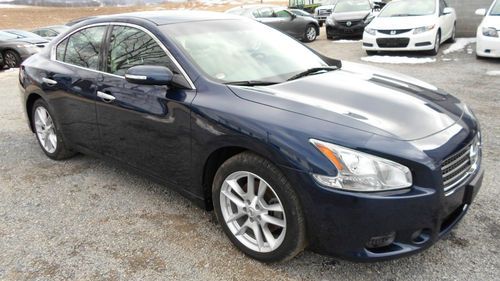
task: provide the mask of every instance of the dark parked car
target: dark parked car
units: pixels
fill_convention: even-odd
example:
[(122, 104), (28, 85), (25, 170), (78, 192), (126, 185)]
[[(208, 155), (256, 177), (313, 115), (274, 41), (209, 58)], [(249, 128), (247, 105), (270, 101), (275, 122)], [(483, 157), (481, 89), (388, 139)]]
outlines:
[(467, 212), (482, 183), (481, 140), (478, 122), (469, 108), (451, 95), (428, 84), (403, 75), (325, 57), (278, 31), (245, 18), (224, 14), (187, 11), (168, 11), (107, 16), (93, 19), (76, 26), (53, 42), (47, 49), (23, 63), (19, 73), (23, 102), (30, 126), (46, 156), (56, 160), (67, 158), (79, 152), (95, 155), (114, 160), (170, 186), (208, 210), (214, 209), (225, 233), (238, 248), (251, 257), (266, 262), (285, 260), (293, 257), (306, 247), (317, 252), (360, 261), (384, 260), (419, 252), (429, 247), (451, 230)]
[(39, 28), (32, 30), (32, 32), (42, 37), (47, 40), (51, 41), (61, 33), (69, 29), (69, 26), (63, 25), (54, 25), (56, 26), (51, 26)]
[(42, 38), (34, 37), (26, 37), (22, 35), (4, 31), (0, 31), (0, 52), (3, 56), (4, 63), (7, 67), (11, 68), (18, 67), (23, 60), (34, 54), (39, 52), (43, 48), (45, 47), (48, 42)]
[(285, 8), (273, 6), (257, 5), (251, 5), (249, 6), (245, 6), (233, 8), (225, 12), (226, 13), (248, 17), (281, 31), (293, 37), (301, 40), (305, 42), (312, 42), (320, 35), (319, 23), (313, 17), (297, 15)]
[(327, 39), (333, 39), (336, 37), (360, 37), (363, 35), (364, 29), (371, 21), (374, 17), (372, 3), (368, 0), (339, 0), (333, 10), (333, 11), (327, 19), (326, 24)]

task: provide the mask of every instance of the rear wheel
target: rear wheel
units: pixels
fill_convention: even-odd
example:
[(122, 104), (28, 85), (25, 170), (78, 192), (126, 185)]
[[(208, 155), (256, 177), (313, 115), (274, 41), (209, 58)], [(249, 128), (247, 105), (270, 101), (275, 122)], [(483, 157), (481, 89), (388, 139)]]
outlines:
[(308, 24), (305, 30), (304, 37), (304, 39), (302, 39), (306, 42), (311, 42), (315, 40), (317, 36), (317, 32), (316, 28), (313, 24), (309, 24), (309, 26)]
[(11, 50), (6, 50), (3, 55), (4, 59), (4, 64), (9, 68), (14, 68), (18, 67), (21, 63), (21, 58), (19, 54), (15, 51)]
[(31, 120), (38, 142), (44, 153), (51, 159), (58, 160), (68, 158), (74, 155), (75, 153), (68, 149), (63, 141), (61, 134), (57, 128), (52, 115), (46, 102), (41, 99), (35, 101), (32, 109)]
[(303, 250), (305, 246), (305, 225), (303, 213), (297, 196), (291, 185), (277, 167), (267, 160), (252, 153), (244, 152), (229, 159), (219, 168), (214, 179), (212, 191), (215, 213), (224, 231), (231, 241), (245, 254), (262, 262), (275, 262), (291, 259)]

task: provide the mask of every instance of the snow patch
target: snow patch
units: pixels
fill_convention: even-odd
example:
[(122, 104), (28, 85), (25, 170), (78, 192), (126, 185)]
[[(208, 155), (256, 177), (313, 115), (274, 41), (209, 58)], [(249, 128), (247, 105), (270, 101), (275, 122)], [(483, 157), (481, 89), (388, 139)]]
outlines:
[(348, 43), (357, 43), (363, 41), (361, 40), (348, 40), (344, 39), (342, 40), (336, 40), (332, 42), (335, 43), (339, 43), (343, 44)]
[(500, 70), (495, 70), (497, 71), (488, 71), (486, 74), (489, 76), (500, 76)]
[(431, 63), (436, 62), (436, 59), (427, 57), (421, 58), (412, 57), (400, 56), (371, 56), (367, 57), (362, 57), (361, 60), (368, 62), (378, 63), (393, 64), (418, 64)]
[(451, 54), (449, 53), (460, 51), (464, 49), (469, 45), (476, 42), (476, 38), (457, 38), (455, 43), (454, 43), (447, 49), (442, 53), (446, 55), (449, 54)]

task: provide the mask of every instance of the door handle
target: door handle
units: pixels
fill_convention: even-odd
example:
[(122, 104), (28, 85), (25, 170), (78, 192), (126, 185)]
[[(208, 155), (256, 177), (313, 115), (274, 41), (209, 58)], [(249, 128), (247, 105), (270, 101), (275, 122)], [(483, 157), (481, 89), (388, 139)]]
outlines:
[(57, 84), (58, 82), (54, 80), (44, 77), (43, 76), (42, 80), (44, 83), (50, 86), (53, 86)]
[(97, 91), (97, 96), (103, 100), (104, 102), (109, 103), (113, 102), (116, 98), (113, 95), (109, 94), (99, 91)]

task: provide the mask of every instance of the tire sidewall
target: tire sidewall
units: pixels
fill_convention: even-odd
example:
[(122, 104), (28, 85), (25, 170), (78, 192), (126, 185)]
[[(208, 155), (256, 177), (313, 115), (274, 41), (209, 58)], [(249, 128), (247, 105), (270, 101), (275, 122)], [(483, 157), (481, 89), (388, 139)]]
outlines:
[[(251, 257), (266, 263), (280, 261), (294, 256), (293, 252), (297, 247), (297, 234), (302, 232), (305, 236), (305, 226), (301, 224), (297, 218), (303, 217), (300, 206), (293, 206), (298, 204), (291, 196), (291, 186), (281, 173), (277, 175), (275, 174), (276, 170), (266, 169), (257, 161), (239, 161), (244, 158), (241, 154), (226, 161), (219, 169), (214, 178), (212, 189), (212, 195), (215, 213), (220, 224), (228, 237), (242, 252)], [(286, 224), (286, 230), (285, 237), (282, 243), (278, 248), (271, 252), (265, 253), (260, 253), (252, 250), (243, 245), (232, 233), (226, 224), (221, 211), (220, 200), (220, 194), (221, 188), (225, 180), (228, 176), (237, 171), (245, 171), (254, 173), (266, 181), (274, 190), (285, 210)], [(245, 155), (253, 155), (248, 153)]]

